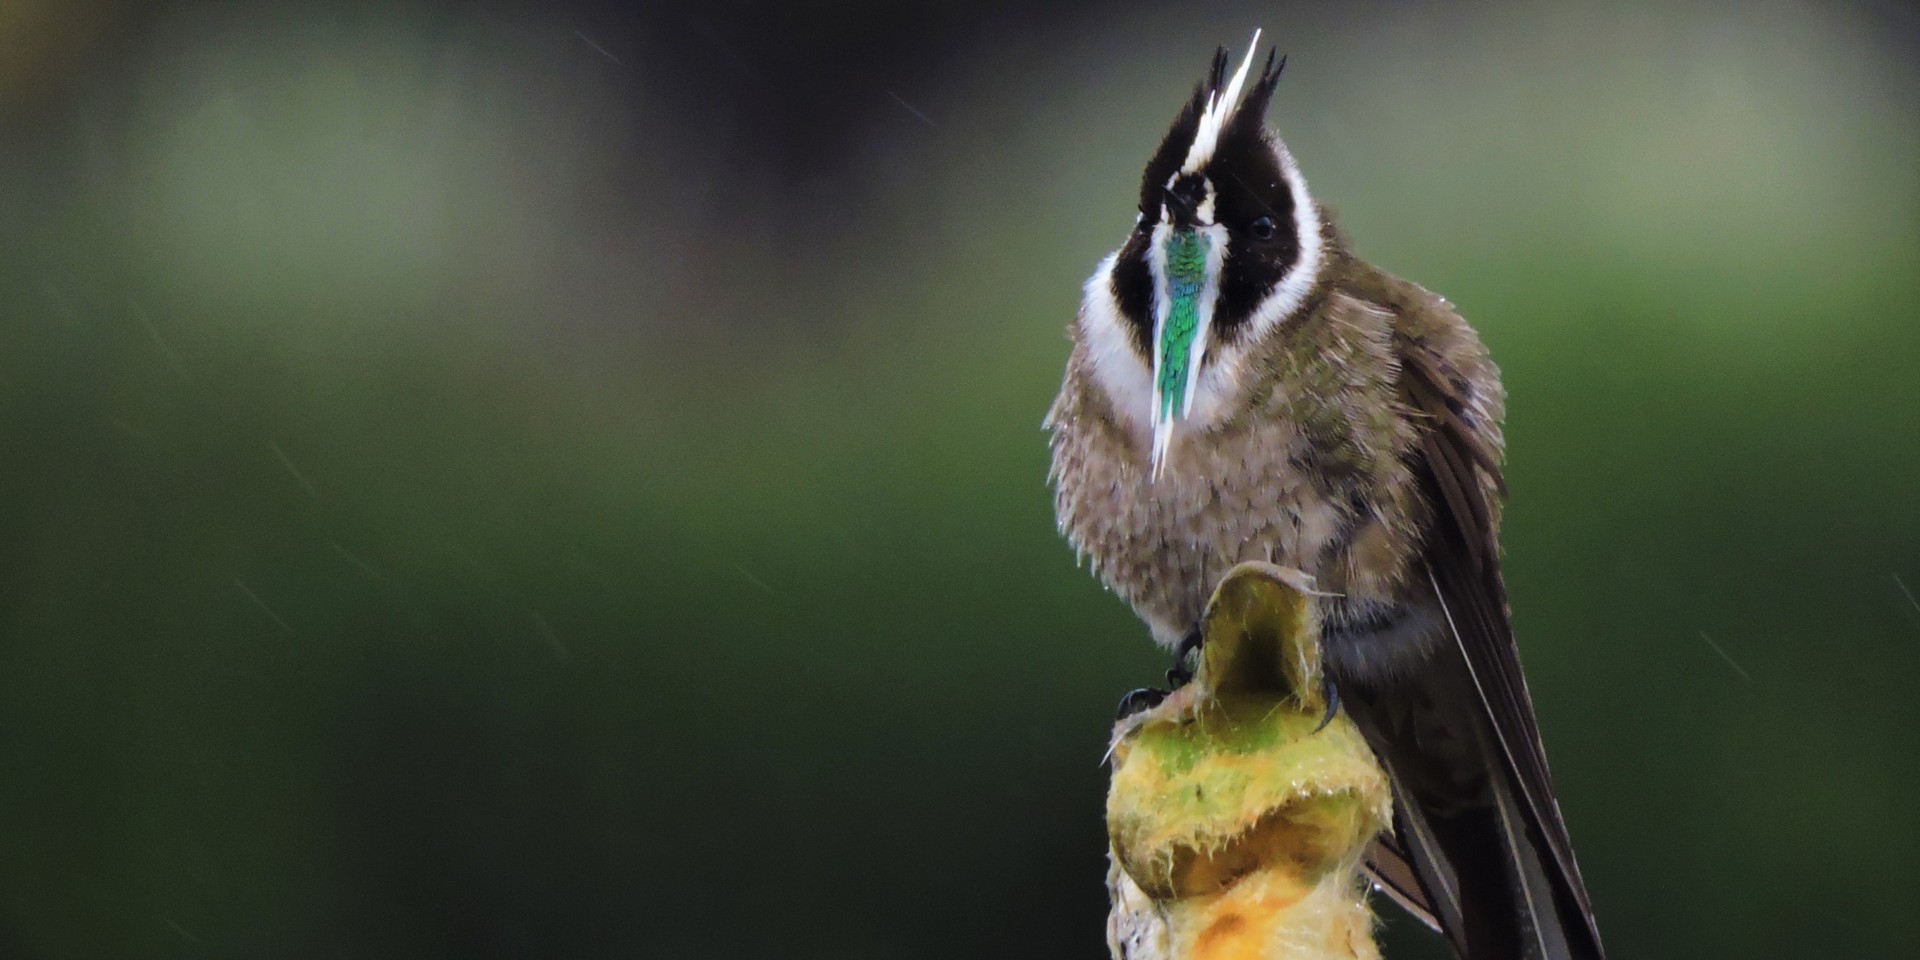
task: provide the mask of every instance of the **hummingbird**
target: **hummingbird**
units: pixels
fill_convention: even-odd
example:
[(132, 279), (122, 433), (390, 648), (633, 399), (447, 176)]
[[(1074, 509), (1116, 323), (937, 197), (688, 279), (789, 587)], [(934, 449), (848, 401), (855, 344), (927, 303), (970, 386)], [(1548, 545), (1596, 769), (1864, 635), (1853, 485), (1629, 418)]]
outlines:
[(1505, 391), (1479, 335), (1446, 299), (1356, 257), (1329, 209), (1314, 200), (1291, 152), (1264, 120), (1286, 61), (1270, 54), (1249, 83), (1259, 32), (1235, 72), (1223, 47), (1145, 167), (1133, 230), (1086, 281), (1061, 389), (1047, 416), (1057, 525), (1083, 562), (1142, 618), (1157, 642), (1185, 657), (1199, 644), (1198, 623), (1214, 584), (1239, 561), (1262, 560), (1308, 573), (1318, 589), (1330, 690), (1366, 737), (1394, 784), (1394, 829), (1371, 846), (1366, 864), (1375, 885), (1445, 936), (1456, 954), (1469, 960), (1598, 960), (1602, 943), (1558, 803), (1517, 650), (1499, 558)]

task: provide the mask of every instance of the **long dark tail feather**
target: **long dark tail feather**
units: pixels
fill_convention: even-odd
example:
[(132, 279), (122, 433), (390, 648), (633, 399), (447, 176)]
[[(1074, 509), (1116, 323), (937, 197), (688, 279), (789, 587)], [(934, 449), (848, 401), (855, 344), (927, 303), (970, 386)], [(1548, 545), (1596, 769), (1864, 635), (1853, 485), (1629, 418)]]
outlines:
[(1400, 781), (1395, 778), (1395, 828), (1399, 838), (1406, 846), (1406, 854), (1437, 929), (1446, 936), (1457, 954), (1465, 954), (1463, 905), (1457, 877), (1425, 810), (1403, 787)]
[(1436, 663), (1433, 673), (1372, 696), (1349, 698), (1350, 710), (1391, 775), (1395, 786), (1395, 836), (1370, 850), (1368, 870), (1380, 887), (1446, 936), (1456, 955), (1472, 960), (1600, 960), (1601, 952), (1588, 933), (1584, 915), (1560, 873), (1553, 868), (1531, 806), (1519, 798), (1491, 737), (1460, 696), (1462, 679)]
[[(1454, 872), (1461, 900), (1462, 924), (1459, 934), (1453, 938), (1457, 952), (1471, 960), (1534, 960), (1542, 955), (1530, 951), (1523, 933), (1528, 921), (1516, 900), (1508, 866), (1513, 854), (1504, 847), (1502, 835), (1497, 826), (1498, 815), (1491, 809), (1477, 809), (1434, 818), (1433, 828), (1442, 853)], [(1565, 960), (1561, 955), (1550, 960)]]
[(1548, 958), (1597, 957), (1597, 952), (1577, 954), (1570, 948), (1568, 932), (1563, 925), (1554, 892), (1555, 878), (1544, 869), (1537, 832), (1530, 825), (1530, 810), (1518, 800), (1504, 772), (1497, 769), (1492, 779), (1496, 802), (1494, 812), (1500, 834), (1501, 845), (1508, 854), (1507, 861), (1512, 870), (1508, 886), (1523, 956)]
[[(1397, 839), (1397, 835), (1410, 832), (1406, 827), (1396, 825), (1395, 836), (1381, 835), (1371, 842), (1365, 855), (1365, 867), (1368, 877), (1375, 889), (1385, 894), (1404, 910), (1436, 933), (1443, 933), (1444, 929), (1436, 911), (1438, 907), (1427, 894), (1411, 856)], [(1449, 906), (1457, 909), (1457, 904), (1450, 901)]]
[[(1559, 810), (1504, 613), (1504, 599), (1498, 617), (1482, 609), (1468, 619), (1473, 643), (1461, 631), (1452, 599), (1480, 597), (1479, 592), (1461, 588), (1461, 568), (1453, 566), (1431, 575), (1436, 597), (1467, 671), (1468, 688), (1449, 690), (1449, 725), (1462, 732), (1471, 731), (1477, 755), (1473, 762), (1486, 771), (1499, 842), (1511, 870), (1509, 892), (1527, 951), (1520, 956), (1603, 960), (1604, 952)], [(1490, 693), (1486, 676), (1497, 671), (1511, 675), (1502, 677), (1504, 687)], [(1491, 594), (1505, 596), (1497, 571), (1493, 569)]]

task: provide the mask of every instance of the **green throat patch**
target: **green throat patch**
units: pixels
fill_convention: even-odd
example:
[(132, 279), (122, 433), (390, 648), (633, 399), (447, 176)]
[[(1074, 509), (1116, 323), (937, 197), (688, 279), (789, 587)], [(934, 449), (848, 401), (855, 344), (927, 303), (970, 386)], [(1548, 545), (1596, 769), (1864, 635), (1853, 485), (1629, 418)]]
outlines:
[(1212, 240), (1204, 233), (1194, 228), (1172, 232), (1164, 244), (1167, 291), (1170, 307), (1160, 334), (1160, 365), (1156, 385), (1160, 400), (1159, 419), (1170, 420), (1184, 401), (1189, 377), (1192, 373), (1193, 348), (1200, 328), (1199, 298), (1206, 281), (1207, 262)]

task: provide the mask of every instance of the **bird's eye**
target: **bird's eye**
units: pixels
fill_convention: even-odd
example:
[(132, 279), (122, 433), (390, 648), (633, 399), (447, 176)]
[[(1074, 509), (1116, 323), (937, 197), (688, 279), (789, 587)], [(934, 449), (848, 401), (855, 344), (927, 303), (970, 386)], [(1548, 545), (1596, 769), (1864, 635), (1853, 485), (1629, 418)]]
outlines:
[(1252, 222), (1249, 226), (1249, 231), (1255, 239), (1264, 241), (1273, 239), (1275, 232), (1275, 226), (1272, 218), (1263, 216)]

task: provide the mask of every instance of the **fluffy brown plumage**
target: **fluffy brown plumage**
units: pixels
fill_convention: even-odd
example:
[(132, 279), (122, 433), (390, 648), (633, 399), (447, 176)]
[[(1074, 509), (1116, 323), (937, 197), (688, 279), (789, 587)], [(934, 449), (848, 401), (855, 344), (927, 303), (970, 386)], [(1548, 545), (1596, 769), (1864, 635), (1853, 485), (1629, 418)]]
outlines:
[(1174, 645), (1196, 623), (1213, 583), (1238, 561), (1260, 559), (1308, 571), (1323, 589), (1358, 601), (1405, 602), (1426, 589), (1411, 561), (1434, 512), (1421, 495), (1415, 470), (1425, 419), (1403, 373), (1411, 361), (1422, 375), (1459, 385), (1463, 414), (1480, 447), (1498, 456), (1503, 399), (1495, 368), (1473, 331), (1443, 299), (1346, 254), (1335, 229), (1323, 220), (1327, 253), (1319, 280), (1302, 311), (1245, 348), (1237, 407), (1213, 428), (1176, 439), (1164, 475), (1148, 481), (1149, 429), (1120, 410), (1088, 368), (1093, 363), (1082, 322), (1074, 324), (1066, 380), (1045, 422), (1052, 433), (1053, 478), (1060, 529), (1098, 577), (1133, 606), (1163, 645)]

